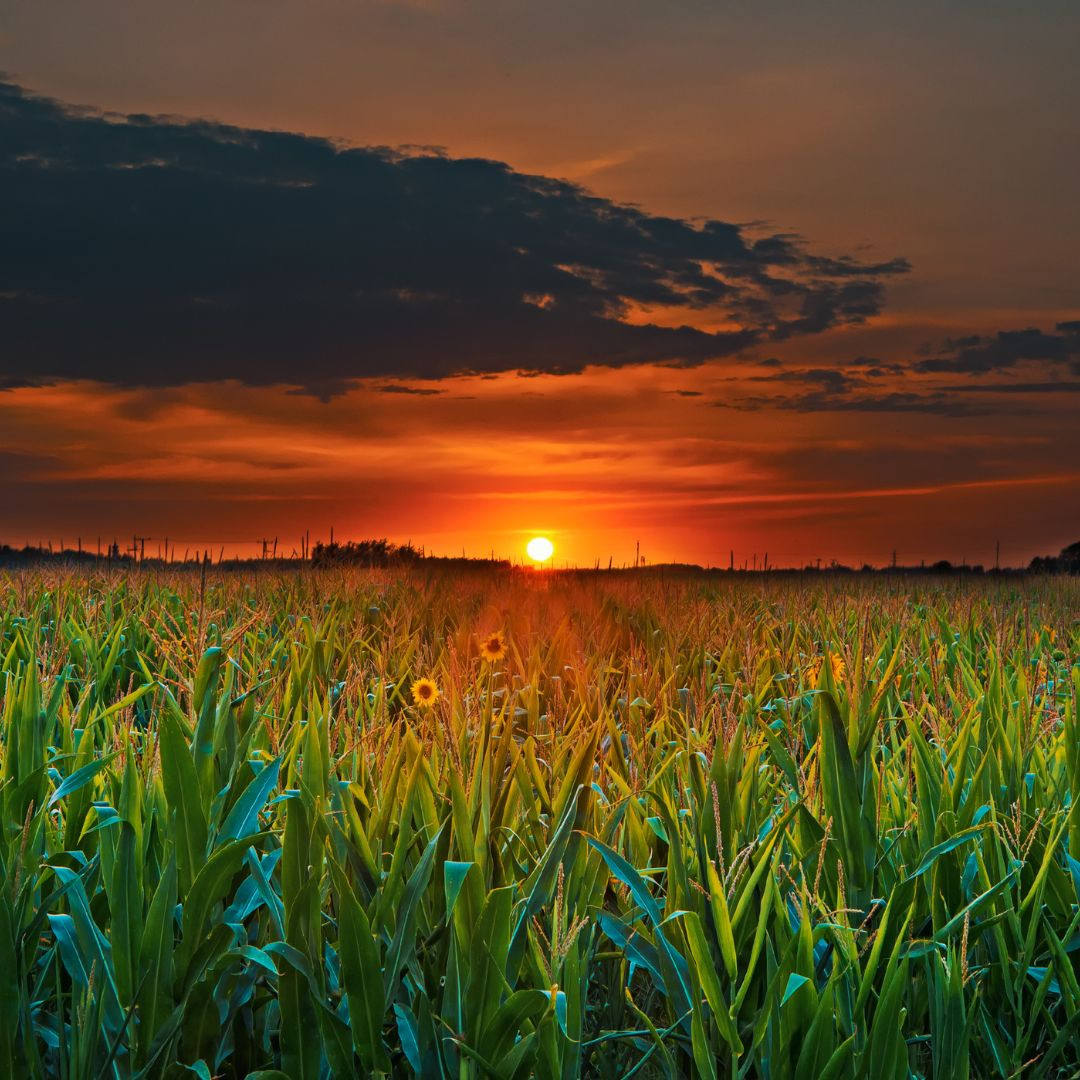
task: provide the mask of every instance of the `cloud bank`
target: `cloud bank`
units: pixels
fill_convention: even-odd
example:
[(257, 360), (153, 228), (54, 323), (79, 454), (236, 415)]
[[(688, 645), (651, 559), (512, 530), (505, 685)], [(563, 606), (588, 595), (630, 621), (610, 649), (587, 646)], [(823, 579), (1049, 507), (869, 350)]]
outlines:
[(700, 364), (761, 344), (863, 321), (880, 310), (886, 281), (909, 268), (903, 258), (874, 263), (812, 253), (799, 237), (715, 220), (692, 223), (604, 200), (568, 182), (520, 173), (497, 161), (450, 158), (438, 152), (348, 146), (320, 138), (157, 116), (108, 114), (70, 107), (0, 82), (0, 386), (79, 378), (130, 386), (161, 386), (233, 379), (252, 385), (286, 385), (328, 397), (361, 377), (436, 379), (465, 372), (573, 372), (589, 365)]
[(1039, 362), (1063, 372), (1080, 375), (1080, 321), (1058, 322), (1053, 331), (1047, 332), (1033, 327), (1000, 331), (992, 336), (975, 335), (947, 341), (937, 349), (928, 347), (924, 350), (927, 354), (915, 367), (922, 372), (953, 372), (974, 375), (982, 375), (1012, 369), (1025, 362)]

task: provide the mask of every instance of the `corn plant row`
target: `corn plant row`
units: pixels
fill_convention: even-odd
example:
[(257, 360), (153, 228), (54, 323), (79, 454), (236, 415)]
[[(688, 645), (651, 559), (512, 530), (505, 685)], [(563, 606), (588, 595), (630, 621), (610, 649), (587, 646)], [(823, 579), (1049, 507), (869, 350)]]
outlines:
[(319, 1080), (325, 1077), (548, 1078), (600, 1077), (931, 1078), (1076, 1076), (1080, 1062), (1080, 588), (1076, 579), (898, 582), (893, 579), (444, 573), (412, 571), (299, 571), (215, 576), (28, 570), (0, 577), (0, 1064), (5, 1075), (72, 1080), (177, 1077)]

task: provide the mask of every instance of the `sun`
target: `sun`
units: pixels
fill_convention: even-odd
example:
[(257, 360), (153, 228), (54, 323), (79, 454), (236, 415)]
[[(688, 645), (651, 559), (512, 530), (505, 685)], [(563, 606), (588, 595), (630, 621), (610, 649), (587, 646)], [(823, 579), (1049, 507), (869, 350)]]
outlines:
[(554, 546), (548, 538), (539, 536), (531, 539), (526, 546), (526, 550), (529, 557), (537, 563), (543, 563), (550, 559), (554, 552)]

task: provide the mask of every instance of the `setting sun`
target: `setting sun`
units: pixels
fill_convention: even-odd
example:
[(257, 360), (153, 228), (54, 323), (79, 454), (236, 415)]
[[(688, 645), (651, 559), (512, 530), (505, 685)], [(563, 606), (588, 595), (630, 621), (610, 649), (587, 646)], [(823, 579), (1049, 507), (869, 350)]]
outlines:
[(544, 537), (535, 537), (528, 542), (526, 549), (528, 556), (537, 563), (542, 563), (550, 559), (554, 551), (554, 546), (548, 538)]

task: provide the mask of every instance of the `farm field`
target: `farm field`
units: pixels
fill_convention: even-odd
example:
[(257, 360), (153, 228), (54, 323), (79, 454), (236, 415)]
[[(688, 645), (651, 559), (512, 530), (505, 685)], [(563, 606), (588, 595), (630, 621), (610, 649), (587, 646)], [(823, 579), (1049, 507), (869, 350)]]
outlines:
[(1075, 1076), (1080, 1070), (1080, 637), (1078, 578), (931, 578), (442, 572), (409, 571), (79, 572), (39, 569), (0, 575), (1, 833), (0, 847), (0, 1069), (4, 1075), (91, 1080), (110, 1077), (597, 1077), (930, 1078)]

